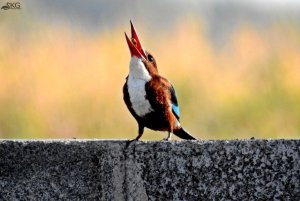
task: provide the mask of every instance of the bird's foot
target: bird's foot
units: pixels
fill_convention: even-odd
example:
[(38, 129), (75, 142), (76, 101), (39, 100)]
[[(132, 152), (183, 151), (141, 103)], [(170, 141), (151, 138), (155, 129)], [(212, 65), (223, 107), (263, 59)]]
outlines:
[(139, 141), (139, 138), (134, 138), (136, 139), (128, 140), (126, 143), (126, 148), (130, 146), (129, 145), (133, 142)]
[(168, 132), (168, 137), (163, 139), (163, 140), (167, 141), (171, 141), (171, 139), (172, 133), (170, 132)]
[(137, 140), (135, 139), (131, 140), (129, 140), (126, 142), (126, 146), (124, 147), (128, 148), (131, 143)]

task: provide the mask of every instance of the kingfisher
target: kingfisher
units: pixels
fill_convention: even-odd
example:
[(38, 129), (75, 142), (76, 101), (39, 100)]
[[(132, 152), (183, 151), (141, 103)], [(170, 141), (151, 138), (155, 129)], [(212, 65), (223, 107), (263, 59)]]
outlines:
[(142, 137), (145, 127), (157, 131), (168, 131), (168, 136), (165, 140), (170, 141), (171, 139), (172, 133), (180, 138), (188, 140), (194, 140), (195, 138), (180, 125), (180, 112), (176, 95), (175, 90), (171, 83), (165, 78), (160, 75), (159, 74), (156, 61), (153, 55), (143, 49), (134, 26), (130, 20), (131, 28), (131, 38), (130, 40), (125, 31), (125, 36), (131, 55), (131, 59), (129, 65), (129, 73), (126, 79), (126, 81), (123, 87), (123, 99), (128, 109), (136, 120), (138, 125), (138, 134), (135, 140), (138, 140)]

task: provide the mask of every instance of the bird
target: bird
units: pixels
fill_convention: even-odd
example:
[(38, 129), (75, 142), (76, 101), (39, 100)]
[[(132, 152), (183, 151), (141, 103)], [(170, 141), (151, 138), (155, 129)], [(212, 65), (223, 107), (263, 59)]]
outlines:
[(129, 64), (129, 72), (123, 87), (123, 99), (128, 109), (137, 122), (138, 126), (138, 135), (133, 141), (138, 140), (142, 137), (145, 127), (157, 131), (168, 131), (168, 137), (164, 140), (171, 141), (172, 133), (182, 139), (189, 140), (196, 140), (193, 136), (180, 125), (180, 112), (175, 90), (170, 81), (160, 75), (158, 70), (157, 63), (153, 55), (143, 49), (134, 26), (130, 20), (131, 28), (131, 36), (130, 40), (125, 31), (125, 37), (130, 51), (131, 57)]

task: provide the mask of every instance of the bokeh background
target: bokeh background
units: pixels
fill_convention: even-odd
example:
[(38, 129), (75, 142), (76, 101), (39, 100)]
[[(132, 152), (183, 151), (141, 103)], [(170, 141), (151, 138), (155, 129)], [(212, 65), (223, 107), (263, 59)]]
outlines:
[[(130, 55), (124, 36), (124, 31), (130, 33), (130, 19), (134, 22), (144, 47), (155, 56), (161, 74), (169, 79), (175, 86), (181, 108), (181, 123), (195, 136), (202, 139), (271, 138), (300, 138), (300, 3), (295, 0), (276, 0), (270, 1), (242, 0), (198, 1), (194, 0), (132, 1), (112, 1), (90, 0), (85, 1), (49, 0), (20, 0), (21, 10), (0, 10), (0, 138), (103, 138), (107, 139), (126, 138), (134, 138), (137, 134), (136, 122), (127, 110), (122, 98), (122, 89), (128, 70)], [(143, 139), (159, 140), (166, 137), (166, 133), (146, 130)], [(0, 0), (1, 7), (8, 1)]]

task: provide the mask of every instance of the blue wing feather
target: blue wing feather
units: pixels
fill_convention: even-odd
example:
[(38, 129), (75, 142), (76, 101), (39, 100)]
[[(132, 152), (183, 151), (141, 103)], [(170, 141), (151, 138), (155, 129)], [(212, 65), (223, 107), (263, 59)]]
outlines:
[(172, 104), (172, 111), (176, 116), (179, 120), (180, 115), (180, 111), (178, 105)]
[(173, 114), (176, 116), (177, 120), (181, 119), (180, 118), (180, 112), (177, 99), (175, 90), (173, 86), (171, 84), (170, 91), (171, 95), (172, 109)]

